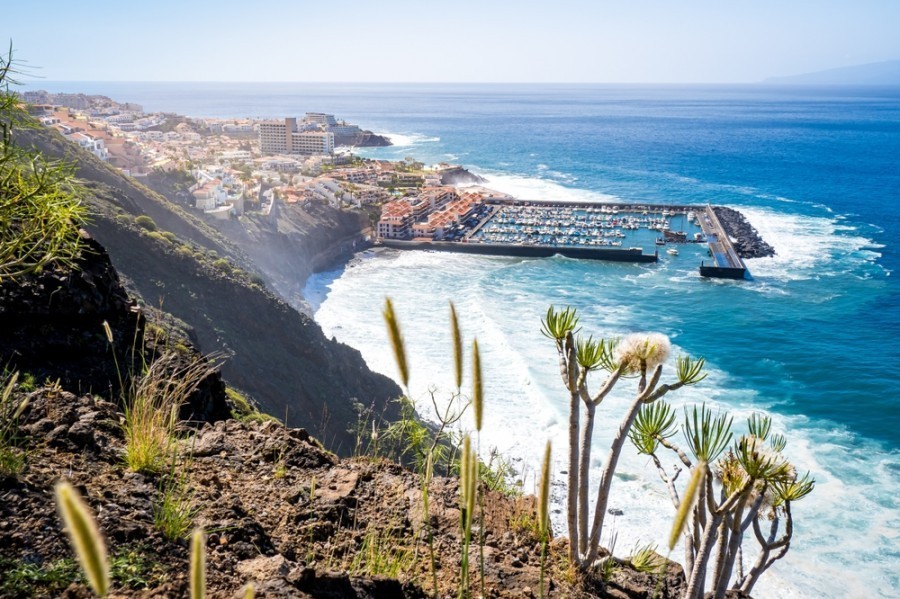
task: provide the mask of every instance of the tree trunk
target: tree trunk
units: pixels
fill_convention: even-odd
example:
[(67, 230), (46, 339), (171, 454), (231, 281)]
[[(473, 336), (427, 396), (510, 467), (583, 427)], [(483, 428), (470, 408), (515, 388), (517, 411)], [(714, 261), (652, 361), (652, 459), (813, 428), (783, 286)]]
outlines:
[(643, 395), (639, 395), (634, 400), (620, 426), (614, 439), (602, 471), (591, 532), (586, 563), (591, 564), (597, 556), (604, 517), (607, 507), (611, 485), (616, 466), (629, 431), (635, 419), (644, 400)]
[(683, 599), (698, 599), (702, 596), (705, 579), (707, 557), (712, 549), (722, 520), (722, 516), (711, 514), (706, 528), (696, 557), (694, 561), (694, 566), (688, 577), (688, 586)]
[(582, 432), (582, 438), (580, 464), (578, 497), (579, 553), (584, 556), (587, 551), (588, 536), (589, 492), (589, 479), (590, 459), (593, 429), (596, 409), (595, 405), (589, 403), (586, 407), (586, 414)]
[(579, 544), (577, 503), (579, 484), (579, 448), (578, 444), (580, 401), (577, 385), (577, 364), (575, 356), (575, 345), (573, 337), (570, 332), (566, 337), (565, 360), (567, 367), (567, 385), (570, 395), (569, 444), (568, 484), (567, 503), (567, 518), (569, 537), (569, 558), (571, 563), (579, 565)]

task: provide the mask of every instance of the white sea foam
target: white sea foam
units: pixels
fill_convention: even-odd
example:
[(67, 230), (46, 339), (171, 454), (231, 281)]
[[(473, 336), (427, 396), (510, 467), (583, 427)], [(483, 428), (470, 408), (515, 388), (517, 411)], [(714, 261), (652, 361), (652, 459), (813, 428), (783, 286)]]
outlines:
[(757, 230), (763, 239), (775, 248), (776, 255), (772, 257), (749, 259), (746, 262), (753, 276), (761, 282), (768, 280), (795, 281), (860, 271), (860, 266), (866, 263), (872, 264), (881, 255), (873, 249), (880, 247), (875, 242), (860, 234), (855, 227), (842, 224), (833, 218), (781, 213), (762, 208), (753, 208), (741, 206), (740, 210)]
[[(384, 327), (377, 315), (385, 294), (393, 297), (410, 354), (412, 395), (425, 401), (430, 384), (445, 390), (452, 387), (446, 301), (455, 300), (466, 339), (478, 336), (488, 388), (482, 444), (518, 459), (528, 476), (524, 489), (531, 490), (544, 438), (553, 440), (556, 473), (565, 470), (567, 406), (556, 371), (553, 345), (537, 333), (537, 323), (548, 302), (568, 302), (592, 307), (582, 311), (584, 330), (608, 337), (644, 327), (646, 314), (635, 306), (605, 299), (603, 291), (610, 282), (579, 269), (578, 260), (524, 260), (422, 252), (384, 253), (379, 257), (363, 259), (338, 278), (325, 274), (311, 278), (310, 291), (319, 284), (318, 296), (328, 294), (315, 316), (325, 332), (359, 349), (372, 368), (396, 378), (396, 368), (386, 346)], [(830, 598), (888, 596), (900, 582), (896, 576), (900, 543), (898, 501), (892, 491), (900, 482), (900, 456), (859, 440), (845, 430), (797, 416), (773, 414), (775, 430), (787, 433), (791, 441), (786, 452), (800, 471), (811, 471), (819, 486), (814, 493), (794, 507), (795, 529), (792, 551), (763, 577), (754, 594), (761, 597)], [(665, 544), (674, 509), (652, 465), (629, 446), (622, 457), (609, 508), (623, 510), (622, 516), (608, 517), (603, 541), (612, 531), (618, 532), (618, 552), (625, 554), (638, 543)], [(794, 271), (829, 265), (816, 254), (824, 246), (838, 253), (863, 244), (852, 231), (838, 231), (829, 220), (744, 210), (766, 239), (777, 243), (801, 238), (790, 260), (777, 268)], [(739, 386), (712, 361), (708, 378), (701, 386), (684, 389), (671, 398), (676, 406), (705, 402), (715, 409), (727, 409), (742, 423), (751, 412), (768, 409), (767, 403), (753, 391)], [(598, 414), (592, 482), (595, 486), (604, 447), (608, 447), (616, 422), (630, 400), (625, 384), (605, 401)], [(684, 282), (650, 268), (642, 270), (625, 269), (623, 276), (648, 294), (665, 293)], [(555, 530), (565, 533), (561, 506), (565, 496), (565, 476), (558, 474), (553, 489)], [(574, 272), (583, 277), (590, 294), (570, 284)], [(422, 401), (422, 411), (427, 417), (430, 403)], [(773, 289), (784, 287), (775, 280), (767, 283)], [(834, 578), (840, 568), (840, 585)]]
[(418, 133), (402, 133), (382, 132), (378, 134), (387, 137), (395, 147), (409, 147), (427, 143), (440, 142), (440, 137), (423, 135)]
[(527, 200), (552, 201), (608, 202), (622, 201), (617, 196), (587, 190), (571, 188), (551, 179), (513, 175), (486, 170), (477, 172), (488, 180), (485, 187), (506, 193), (518, 198)]

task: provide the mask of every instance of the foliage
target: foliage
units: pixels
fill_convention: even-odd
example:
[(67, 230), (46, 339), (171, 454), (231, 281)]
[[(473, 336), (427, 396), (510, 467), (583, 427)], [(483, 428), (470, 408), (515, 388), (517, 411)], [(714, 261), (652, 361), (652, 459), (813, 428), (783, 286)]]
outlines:
[[(572, 306), (559, 309), (551, 306), (542, 320), (541, 333), (555, 343), (560, 377), (569, 395), (569, 443), (567, 517), (570, 561), (583, 569), (593, 567), (600, 549), (599, 544), (615, 471), (626, 438), (639, 439), (638, 450), (644, 453), (654, 452), (660, 440), (654, 435), (636, 435), (631, 429), (658, 432), (662, 438), (670, 434), (673, 416), (669, 408), (653, 408), (653, 404), (668, 393), (701, 382), (705, 377), (703, 359), (680, 357), (676, 360), (676, 380), (671, 383), (659, 382), (670, 352), (669, 338), (657, 333), (638, 333), (628, 335), (621, 339), (596, 339), (578, 335), (579, 316)], [(601, 471), (591, 526), (588, 526), (590, 508), (588, 495), (594, 424), (596, 409), (621, 380), (629, 377), (639, 379), (633, 399), (618, 428)], [(591, 375), (596, 372), (605, 372), (605, 379), (595, 393), (590, 391)]]
[(175, 434), (178, 427), (178, 410), (205, 377), (215, 368), (204, 359), (193, 359), (186, 366), (176, 352), (166, 352), (154, 360), (137, 379), (133, 378), (125, 397), (125, 421), (123, 426), (126, 439), (125, 459), (129, 469), (138, 472), (159, 472), (168, 461), (173, 451)]
[(221, 258), (216, 260), (212, 263), (213, 267), (227, 274), (231, 274), (233, 272), (234, 268), (230, 262), (223, 258)]
[(33, 125), (25, 113), (16, 96), (8, 89), (16, 72), (11, 49), (5, 57), (0, 54), (0, 280), (19, 277), (40, 271), (53, 264), (71, 267), (80, 252), (82, 244), (79, 228), (86, 218), (86, 210), (80, 200), (80, 189), (73, 181), (73, 169), (67, 164), (48, 161), (35, 152), (19, 148), (12, 140), (13, 129)]
[(141, 589), (146, 588), (158, 582), (166, 576), (162, 564), (152, 559), (148, 548), (140, 544), (133, 544), (119, 547), (110, 561), (110, 577), (124, 587), (132, 589)]
[(158, 227), (154, 220), (149, 216), (145, 215), (138, 215), (134, 220), (135, 224), (147, 231), (154, 232), (158, 230)]
[(412, 567), (414, 560), (413, 552), (408, 548), (400, 544), (395, 536), (374, 526), (370, 525), (367, 529), (362, 541), (360, 548), (354, 557), (349, 568), (350, 574), (356, 576), (362, 575), (371, 576), (386, 576), (390, 578), (398, 578)]
[(479, 481), (485, 489), (497, 492), (508, 497), (513, 497), (521, 494), (521, 481), (516, 478), (517, 473), (511, 461), (507, 459), (495, 448), (491, 448), (488, 461), (486, 463), (479, 457)]
[(4, 558), (0, 558), (0, 595), (7, 597), (22, 597), (59, 596), (71, 583), (81, 580), (80, 570), (73, 559), (62, 559), (38, 565), (39, 564)]
[(173, 462), (169, 472), (161, 481), (159, 493), (153, 507), (153, 514), (154, 526), (168, 539), (173, 541), (185, 539), (193, 524), (193, 519), (197, 511), (193, 502), (194, 494), (190, 489), (187, 483), (186, 469), (176, 470), (173, 457)]
[(665, 558), (657, 553), (655, 545), (647, 545), (640, 547), (635, 547), (629, 559), (631, 565), (637, 572), (652, 573), (658, 573), (665, 568), (666, 562)]
[(9, 373), (3, 372), (0, 378), (0, 478), (18, 476), (25, 468), (25, 459), (23, 453), (17, 446), (18, 442), (18, 425), (19, 419), (27, 406), (27, 398), (17, 400), (14, 394), (19, 376), (18, 372)]
[[(651, 456), (677, 510), (669, 545), (673, 549), (679, 537), (683, 539), (688, 587), (684, 595), (685, 599), (697, 599), (709, 593), (716, 599), (722, 599), (729, 588), (749, 594), (761, 575), (789, 550), (793, 529), (791, 503), (800, 500), (813, 490), (814, 482), (807, 474), (799, 478), (795, 470), (782, 453), (787, 443), (786, 436), (771, 433), (771, 418), (758, 414), (752, 414), (747, 423), (748, 434), (733, 439), (733, 419), (726, 413), (715, 414), (705, 405), (686, 408), (680, 430), (689, 451), (682, 451), (672, 439), (674, 431), (670, 407), (661, 404), (642, 408), (631, 437), (638, 450)], [(673, 452), (681, 463), (692, 471), (690, 480), (680, 496), (675, 484), (680, 468), (671, 473), (665, 469), (656, 453), (660, 447)], [(751, 525), (760, 548), (755, 564), (747, 571), (742, 563), (744, 534)], [(769, 534), (762, 533), (762, 520), (769, 521)], [(784, 533), (778, 538), (781, 519), (785, 519)]]

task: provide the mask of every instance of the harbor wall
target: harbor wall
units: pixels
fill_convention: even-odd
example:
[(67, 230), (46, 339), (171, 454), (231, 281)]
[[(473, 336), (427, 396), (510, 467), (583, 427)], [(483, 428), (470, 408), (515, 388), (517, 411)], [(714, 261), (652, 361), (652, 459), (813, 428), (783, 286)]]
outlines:
[(642, 248), (599, 248), (501, 244), (474, 243), (411, 241), (388, 239), (384, 239), (379, 242), (381, 246), (399, 249), (414, 249), (500, 256), (525, 257), (550, 257), (556, 255), (561, 255), (570, 258), (645, 263), (657, 262), (658, 258), (657, 254), (644, 254)]

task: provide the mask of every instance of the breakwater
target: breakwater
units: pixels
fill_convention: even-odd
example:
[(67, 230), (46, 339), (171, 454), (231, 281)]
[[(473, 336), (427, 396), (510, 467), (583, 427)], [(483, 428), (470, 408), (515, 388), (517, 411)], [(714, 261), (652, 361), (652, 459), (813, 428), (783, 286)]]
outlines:
[(771, 245), (764, 241), (757, 231), (749, 222), (743, 214), (736, 210), (721, 206), (712, 207), (723, 228), (732, 241), (733, 246), (737, 254), (742, 258), (754, 258), (774, 256), (776, 251)]
[(381, 246), (397, 249), (415, 249), (499, 256), (528, 257), (548, 257), (559, 255), (571, 258), (642, 263), (657, 262), (658, 253), (645, 254), (641, 248), (606, 248), (503, 244), (499, 243), (469, 243), (430, 241), (415, 241), (386, 239), (380, 241)]

